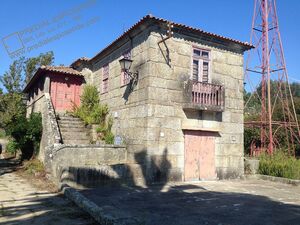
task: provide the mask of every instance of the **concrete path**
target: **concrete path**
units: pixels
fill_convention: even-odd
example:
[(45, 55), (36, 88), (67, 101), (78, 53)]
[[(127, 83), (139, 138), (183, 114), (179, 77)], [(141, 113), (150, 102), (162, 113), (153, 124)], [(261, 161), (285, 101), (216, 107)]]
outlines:
[(300, 187), (268, 181), (258, 180), (238, 180), (236, 181), (214, 181), (193, 183), (171, 184), (163, 186), (156, 185), (148, 188), (114, 187), (110, 186), (79, 191), (84, 196), (91, 200), (99, 206), (103, 215), (109, 216), (119, 222), (123, 222), (132, 221), (127, 224), (164, 225), (254, 225), (300, 225)]
[(0, 224), (11, 225), (56, 225), (91, 225), (96, 224), (88, 215), (77, 208), (74, 204), (57, 194), (50, 193), (46, 191), (40, 191), (33, 187), (25, 180), (18, 176), (13, 172), (15, 167), (6, 163), (0, 159)]

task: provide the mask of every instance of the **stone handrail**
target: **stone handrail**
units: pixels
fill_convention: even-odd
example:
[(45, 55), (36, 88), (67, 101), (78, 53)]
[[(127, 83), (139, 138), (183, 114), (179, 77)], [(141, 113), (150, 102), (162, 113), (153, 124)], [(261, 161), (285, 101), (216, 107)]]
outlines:
[(45, 93), (45, 101), (47, 108), (47, 113), (48, 120), (50, 123), (50, 127), (52, 131), (51, 133), (53, 134), (53, 144), (58, 144), (62, 143), (62, 140), (58, 125), (54, 108), (52, 104), (50, 95), (49, 93)]

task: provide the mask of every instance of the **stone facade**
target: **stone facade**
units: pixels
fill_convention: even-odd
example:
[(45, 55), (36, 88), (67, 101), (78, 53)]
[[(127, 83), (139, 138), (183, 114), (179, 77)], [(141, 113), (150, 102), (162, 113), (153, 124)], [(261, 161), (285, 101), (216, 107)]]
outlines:
[[(230, 47), (223, 46), (212, 41), (203, 41), (200, 37), (196, 38), (186, 34), (174, 33), (173, 37), (159, 44), (157, 43), (165, 37), (166, 31), (155, 25), (149, 27), (133, 37), (129, 40), (125, 40), (112, 50), (92, 59), (89, 68), (85, 70), (87, 83), (97, 85), (101, 94), (102, 82), (102, 72), (103, 66), (109, 63), (109, 92), (100, 95), (101, 101), (108, 104), (114, 119), (114, 133), (123, 137), (124, 142), (128, 148), (128, 155), (127, 162), (132, 168), (133, 174), (138, 169), (144, 171), (143, 175), (146, 180), (157, 181), (160, 176), (168, 176), (167, 180), (183, 180), (184, 166), (184, 137), (183, 130), (197, 130), (212, 131), (218, 133), (215, 146), (215, 162), (218, 178), (237, 177), (243, 175), (243, 66), (243, 51)], [(211, 53), (210, 83), (222, 84), (225, 88), (225, 108), (223, 112), (219, 112), (184, 109), (184, 85), (191, 78), (192, 51), (195, 46), (202, 49), (208, 49)], [(121, 69), (118, 61), (129, 48), (133, 62), (131, 70), (139, 72), (138, 83), (131, 92), (130, 85), (121, 86)]]
[[(113, 148), (105, 147), (66, 145), (62, 145), (59, 129), (49, 94), (49, 80), (44, 80), (44, 92), (35, 94), (29, 101), (28, 112), (41, 111), (43, 116), (43, 125), (44, 129), (42, 143), (44, 161), (46, 165), (58, 179), (63, 178), (69, 179), (72, 173), (74, 182), (85, 173), (87, 177), (91, 174), (103, 174), (116, 180), (128, 179), (135, 184), (147, 184), (153, 182), (180, 181), (185, 180), (185, 131), (200, 131), (211, 132), (214, 139), (214, 163), (217, 177), (221, 179), (238, 177), (244, 174), (243, 142), (243, 52), (253, 47), (251, 45), (178, 24), (171, 27), (170, 22), (147, 15), (110, 45), (91, 59), (83, 59), (75, 61), (70, 67), (63, 69), (84, 77), (87, 84), (95, 85), (98, 89), (102, 103), (108, 104), (111, 114), (114, 119), (113, 131), (116, 136), (121, 136), (127, 151), (118, 145)], [(222, 100), (222, 106), (208, 108), (204, 105), (197, 105), (192, 102), (192, 91), (191, 80), (193, 76), (193, 52), (195, 48), (209, 52), (208, 85), (221, 87), (222, 93), (218, 98)], [(125, 86), (122, 82), (122, 73), (119, 60), (129, 53), (133, 63), (130, 70), (134, 72), (138, 71), (137, 83), (128, 82)], [(108, 72), (108, 78), (103, 76), (104, 67)], [(108, 157), (113, 157), (115, 161), (111, 164)], [(86, 165), (90, 160), (94, 162), (90, 165)]]
[(126, 160), (127, 154), (125, 146), (101, 145), (60, 145), (53, 148), (50, 158), (52, 175), (56, 178), (55, 181), (62, 184), (67, 184), (78, 187), (89, 187), (108, 183), (110, 184), (116, 182), (125, 182), (128, 175), (126, 164)]

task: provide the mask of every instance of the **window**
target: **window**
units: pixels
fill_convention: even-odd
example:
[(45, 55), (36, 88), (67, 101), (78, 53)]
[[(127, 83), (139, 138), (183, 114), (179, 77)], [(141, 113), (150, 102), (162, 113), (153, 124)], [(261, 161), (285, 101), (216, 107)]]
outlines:
[(107, 93), (108, 91), (108, 87), (109, 71), (109, 64), (107, 64), (103, 66), (102, 77), (102, 93)]
[(207, 50), (200, 49), (194, 48), (193, 51), (192, 71), (192, 79), (196, 81), (207, 82), (205, 83), (209, 82), (209, 78), (210, 62), (210, 52)]
[[(130, 77), (126, 71), (122, 70), (121, 73), (121, 85), (127, 85), (130, 81)], [(131, 59), (131, 50), (129, 49), (123, 53), (122, 56), (127, 59)]]

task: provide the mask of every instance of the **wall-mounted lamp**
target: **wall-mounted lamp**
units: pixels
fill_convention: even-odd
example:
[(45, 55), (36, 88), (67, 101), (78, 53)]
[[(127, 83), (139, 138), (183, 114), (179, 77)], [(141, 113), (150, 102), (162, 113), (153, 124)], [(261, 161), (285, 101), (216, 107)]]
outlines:
[(134, 80), (135, 79), (136, 79), (138, 75), (138, 71), (134, 72), (131, 72), (129, 71), (131, 67), (133, 60), (129, 59), (128, 59), (124, 57), (125, 58), (120, 59), (119, 62), (121, 66), (121, 69), (127, 73), (130, 77), (130, 78)]

